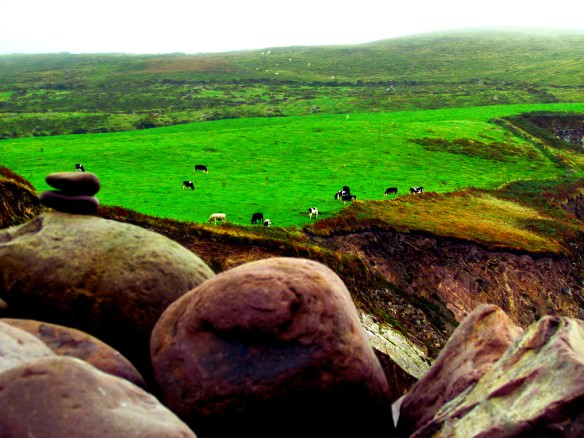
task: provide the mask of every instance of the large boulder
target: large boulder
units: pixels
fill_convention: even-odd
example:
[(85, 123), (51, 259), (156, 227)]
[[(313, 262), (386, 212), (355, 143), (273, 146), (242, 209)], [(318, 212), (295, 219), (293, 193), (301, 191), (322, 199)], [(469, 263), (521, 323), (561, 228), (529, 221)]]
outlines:
[(413, 433), (411, 437), (533, 437), (567, 437), (574, 438), (584, 436), (584, 321), (573, 319), (547, 316), (532, 325), (509, 348), (505, 353), (479, 380), (476, 384), (442, 407), (431, 420)]
[(1, 316), (13, 318), (32, 319), (76, 328), (94, 336), (116, 349), (131, 361), (147, 380), (150, 374), (149, 341), (151, 331), (163, 310), (180, 296), (214, 275), (210, 268), (196, 255), (177, 243), (159, 234), (136, 226), (90, 216), (53, 212), (43, 214), (22, 225), (0, 231), (0, 298), (8, 304)]
[(426, 374), (415, 384), (401, 401), (397, 428), (400, 436), (407, 437), (430, 420), (443, 405), (471, 387), (483, 376), (504, 353), (516, 338), (522, 333), (522, 329), (514, 324), (504, 312), (497, 306), (485, 304), (477, 307), (456, 329), (436, 360)]
[(41, 341), (57, 355), (76, 357), (89, 363), (102, 371), (125, 379), (141, 387), (146, 386), (142, 376), (132, 364), (116, 350), (93, 336), (73, 328), (33, 320), (2, 318), (0, 323), (4, 323), (30, 333)]
[(27, 332), (0, 321), (0, 373), (11, 368), (18, 366), (29, 361), (44, 357), (49, 357), (55, 355), (51, 349), (41, 341), (34, 336)]
[(73, 437), (94, 438), (113, 437), (136, 438), (196, 438), (195, 434), (178, 418), (154, 397), (126, 380), (101, 372), (89, 364), (75, 358), (58, 356), (33, 360), (0, 373), (0, 436), (7, 438), (28, 438), (33, 437), (54, 438)]
[(345, 285), (335, 273), (324, 265), (306, 259), (272, 258), (245, 264), (224, 272), (205, 282), (173, 303), (163, 314), (153, 330), (151, 345), (153, 367), (163, 401), (202, 437), (254, 436), (305, 437), (387, 435), (393, 428), (387, 380), (360, 324), (358, 314)]

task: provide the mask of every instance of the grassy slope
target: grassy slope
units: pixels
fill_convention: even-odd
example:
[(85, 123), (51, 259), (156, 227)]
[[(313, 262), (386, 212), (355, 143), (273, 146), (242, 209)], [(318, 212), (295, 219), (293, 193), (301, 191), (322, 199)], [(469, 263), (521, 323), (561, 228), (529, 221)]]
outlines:
[[(315, 115), (311, 117), (227, 120), (123, 133), (48, 137), (1, 141), (0, 148), (3, 164), (31, 181), (39, 192), (46, 191), (45, 176), (52, 172), (73, 170), (74, 163), (81, 162), (102, 180), (102, 189), (97, 198), (106, 205), (118, 205), (152, 215), (204, 223), (212, 212), (226, 212), (231, 222), (248, 224), (253, 212), (262, 211), (276, 226), (303, 225), (309, 222), (306, 212), (309, 206), (317, 206), (325, 218), (343, 209), (342, 203), (333, 199), (334, 192), (348, 184), (360, 200), (381, 200), (386, 186), (397, 186), (403, 195), (412, 186), (424, 186), (426, 191), (447, 192), (470, 186), (492, 188), (517, 179), (546, 179), (564, 174), (565, 170), (558, 167), (531, 144), (493, 123), (489, 119), (537, 109), (584, 111), (584, 104), (565, 105), (509, 106), (427, 111), (355, 114), (351, 116)], [(462, 138), (477, 140), (478, 150), (455, 153), (429, 150), (414, 140), (422, 138), (437, 138), (450, 141)], [(489, 159), (485, 149), (504, 142), (509, 150), (498, 148), (496, 159)], [(194, 192), (182, 190), (182, 180), (194, 179), (196, 188)], [(207, 164), (209, 174), (193, 173), (195, 163)], [(581, 174), (582, 168), (576, 168), (576, 174)]]

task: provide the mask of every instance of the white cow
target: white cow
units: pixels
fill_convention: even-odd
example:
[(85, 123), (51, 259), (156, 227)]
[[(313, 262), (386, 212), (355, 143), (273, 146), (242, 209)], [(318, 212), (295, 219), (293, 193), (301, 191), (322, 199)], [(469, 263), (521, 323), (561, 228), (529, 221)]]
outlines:
[(216, 224), (218, 222), (216, 221), (226, 222), (226, 214), (224, 213), (214, 213), (212, 214), (211, 214), (208, 221), (209, 223), (212, 222)]
[(316, 207), (312, 207), (308, 209), (308, 214), (310, 219), (312, 219), (312, 216), (318, 217), (318, 215), (319, 213), (317, 208)]
[(271, 220), (269, 219), (265, 219), (264, 222), (264, 226), (268, 227), (271, 226)]

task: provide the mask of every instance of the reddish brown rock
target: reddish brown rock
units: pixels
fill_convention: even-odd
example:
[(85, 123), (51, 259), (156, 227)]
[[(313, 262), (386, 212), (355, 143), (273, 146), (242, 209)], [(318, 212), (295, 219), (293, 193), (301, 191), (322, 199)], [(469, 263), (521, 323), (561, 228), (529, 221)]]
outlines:
[(155, 326), (151, 340), (151, 351), (154, 370), (165, 404), (186, 421), (200, 437), (252, 436), (309, 437), (387, 434), (392, 428), (387, 380), (360, 324), (356, 309), (344, 284), (336, 274), (324, 265), (304, 259), (273, 258), (241, 265), (208, 280), (170, 305)]
[(442, 407), (433, 418), (414, 433), (411, 437), (564, 437), (575, 438), (584, 436), (584, 322), (576, 319), (553, 317), (545, 317), (529, 327), (476, 384)]
[(75, 358), (59, 356), (39, 359), (0, 373), (0, 436), (10, 438), (28, 438), (33, 437), (54, 438), (73, 437), (94, 438), (113, 437), (136, 438), (192, 438), (196, 436), (188, 427), (154, 397), (127, 381), (102, 372), (87, 363)]
[(100, 189), (100, 182), (97, 176), (90, 172), (56, 172), (48, 175), (45, 180), (48, 185), (60, 190), (65, 194), (70, 195), (83, 195), (94, 196)]
[(127, 359), (114, 349), (93, 336), (73, 328), (32, 320), (3, 318), (0, 321), (25, 331), (42, 341), (57, 355), (75, 357), (89, 363), (102, 371), (125, 379), (143, 388), (147, 385), (138, 371)]
[(25, 331), (0, 321), (0, 373), (13, 367), (18, 366), (29, 361), (44, 357), (53, 356), (54, 354), (50, 348), (37, 338)]
[(501, 309), (493, 305), (480, 305), (468, 316), (455, 331), (430, 369), (412, 388), (401, 402), (398, 424), (397, 428), (400, 436), (407, 437), (430, 420), (443, 405), (471, 387), (484, 375), (503, 354), (517, 337), (522, 333), (522, 329), (514, 324)]
[(57, 191), (46, 191), (41, 194), (40, 199), (41, 204), (45, 206), (62, 212), (74, 214), (93, 214), (97, 213), (99, 203), (96, 197), (84, 195), (67, 195)]

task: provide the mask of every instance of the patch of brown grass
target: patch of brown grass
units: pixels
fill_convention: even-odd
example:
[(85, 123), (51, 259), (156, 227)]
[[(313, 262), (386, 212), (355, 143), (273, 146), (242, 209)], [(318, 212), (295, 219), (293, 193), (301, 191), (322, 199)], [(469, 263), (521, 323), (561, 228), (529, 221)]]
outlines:
[(468, 240), (493, 248), (505, 248), (530, 252), (559, 253), (569, 252), (566, 240), (579, 233), (584, 232), (584, 225), (575, 221), (569, 221), (544, 213), (537, 208), (500, 195), (495, 191), (470, 189), (447, 194), (427, 193), (419, 195), (402, 196), (390, 201), (369, 201), (354, 203), (341, 211), (338, 217), (321, 220), (307, 227), (307, 231), (324, 236), (341, 233), (383, 228), (401, 231), (420, 231), (442, 236)]

